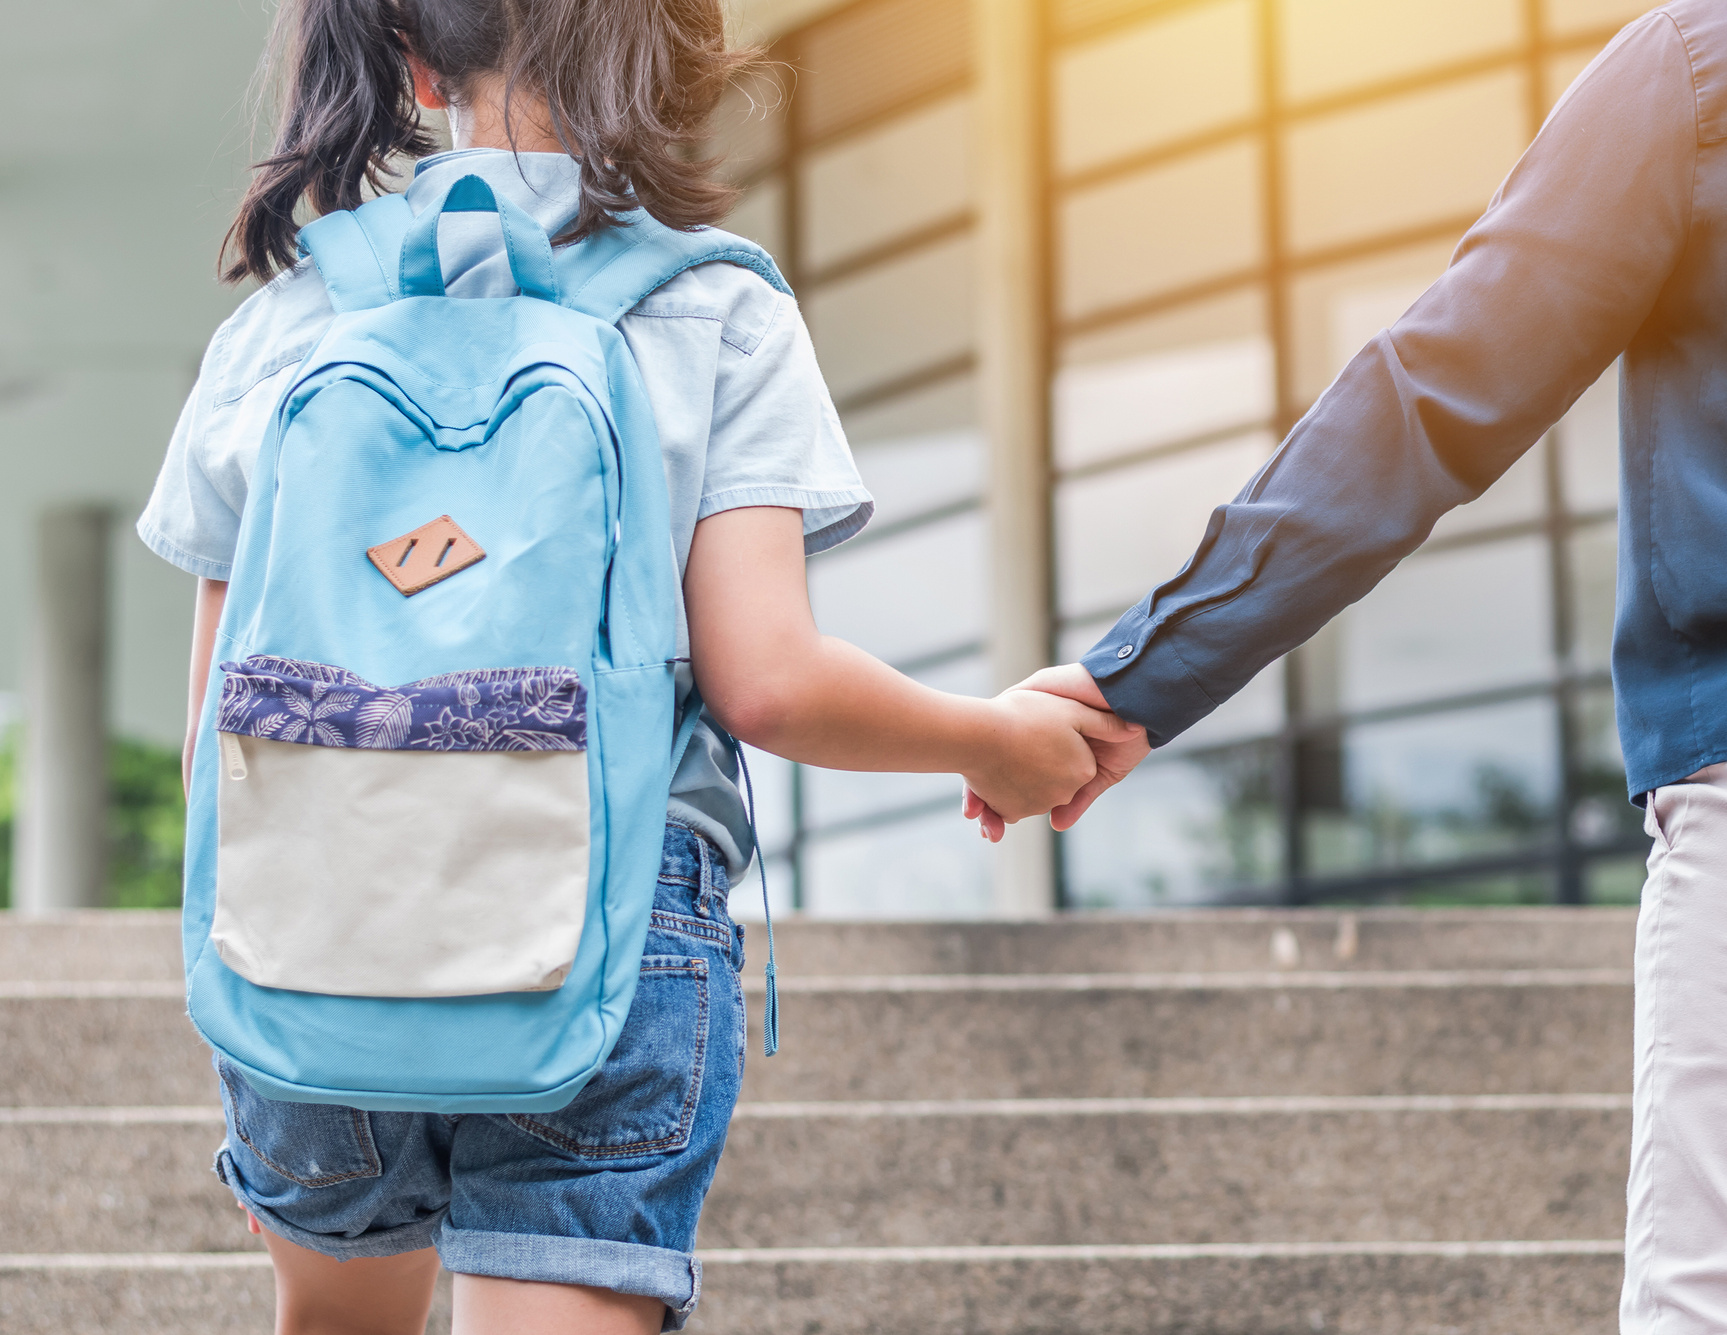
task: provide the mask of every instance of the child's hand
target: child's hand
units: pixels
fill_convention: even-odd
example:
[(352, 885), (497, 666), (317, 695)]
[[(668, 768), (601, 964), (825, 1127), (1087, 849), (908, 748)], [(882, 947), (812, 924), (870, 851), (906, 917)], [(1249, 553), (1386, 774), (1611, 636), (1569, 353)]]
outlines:
[[(1123, 779), (1149, 754), (1150, 746), (1143, 726), (1129, 725), (1125, 735), (1088, 739), (1096, 762), (1096, 773), (1070, 800), (1051, 809), (1051, 825), (1059, 832), (1073, 827), (1098, 796)], [(1042, 669), (1011, 689), (1042, 691), (1072, 699), (1100, 710), (1107, 710), (1107, 702), (1089, 673), (1078, 663)], [(991, 842), (999, 842), (1005, 834), (1005, 821), (969, 787), (964, 794), (963, 816), (980, 821), (980, 833)]]
[(994, 743), (979, 763), (963, 771), (968, 788), (1008, 823), (1045, 813), (1070, 801), (1095, 776), (1098, 764), (1089, 741), (1116, 742), (1128, 740), (1142, 730), (1107, 713), (1043, 691), (1014, 689), (990, 701), (996, 718)]

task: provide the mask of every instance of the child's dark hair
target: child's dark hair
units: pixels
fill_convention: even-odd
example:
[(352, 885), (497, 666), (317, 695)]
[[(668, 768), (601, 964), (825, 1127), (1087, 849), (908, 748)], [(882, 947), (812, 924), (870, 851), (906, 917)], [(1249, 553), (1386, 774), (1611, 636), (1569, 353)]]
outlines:
[(420, 124), (407, 57), (411, 49), (437, 76), (441, 94), (460, 107), (480, 75), (500, 75), (510, 96), (520, 89), (546, 101), (553, 131), (566, 152), (581, 159), (579, 212), (559, 241), (576, 241), (615, 223), (615, 215), (639, 206), (668, 226), (685, 230), (723, 218), (735, 192), (710, 178), (713, 165), (691, 152), (703, 139), (707, 118), (734, 74), (753, 59), (750, 52), (727, 52), (720, 0), (282, 0), (270, 49), (285, 88), (273, 153), (259, 165), (224, 244), (225, 280), (266, 279), (295, 262), (296, 210), (303, 198), (317, 215), (360, 205), (363, 184), (379, 191), (396, 155), (424, 156), (436, 146)]

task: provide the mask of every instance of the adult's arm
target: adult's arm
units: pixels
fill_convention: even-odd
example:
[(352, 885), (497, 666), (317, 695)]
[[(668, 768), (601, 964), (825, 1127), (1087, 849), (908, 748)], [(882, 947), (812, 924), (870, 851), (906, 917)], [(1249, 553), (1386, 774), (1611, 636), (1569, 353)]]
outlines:
[(1651, 312), (1688, 239), (1697, 144), (1696, 97), (1686, 44), (1671, 18), (1659, 11), (1625, 29), (1563, 99), (1433, 287), (1394, 325), (1362, 350), (1234, 501), (1214, 511), (1201, 544), (1184, 569), (1127, 612), (1082, 661), (1119, 717), (1145, 725), (1153, 746), (1168, 742), (1236, 692), (1269, 662), (1300, 644), (1368, 590), (1424, 540), (1441, 514), (1479, 495), (1548, 429), (1628, 344)]

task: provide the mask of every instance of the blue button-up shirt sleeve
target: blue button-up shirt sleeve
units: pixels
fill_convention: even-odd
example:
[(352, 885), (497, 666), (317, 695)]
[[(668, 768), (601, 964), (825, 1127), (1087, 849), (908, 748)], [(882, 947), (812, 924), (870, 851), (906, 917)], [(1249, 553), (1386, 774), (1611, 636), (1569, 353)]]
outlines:
[(1650, 314), (1687, 241), (1698, 136), (1694, 83), (1685, 42), (1670, 17), (1657, 11), (1625, 30), (1571, 89), (1459, 247), (1447, 272), (1398, 322), (1362, 349), (1237, 498), (1213, 512), (1202, 542), (1184, 569), (1129, 611), (1082, 660), (1118, 714), (1146, 726), (1155, 746), (1169, 742), (1365, 593), (1424, 540), (1441, 514), (1479, 495), (1549, 428), (1627, 345)]

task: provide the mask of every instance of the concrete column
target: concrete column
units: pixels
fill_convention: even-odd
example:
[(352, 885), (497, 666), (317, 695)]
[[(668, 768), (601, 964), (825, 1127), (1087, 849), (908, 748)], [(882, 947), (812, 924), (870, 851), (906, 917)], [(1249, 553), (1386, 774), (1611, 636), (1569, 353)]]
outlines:
[[(1052, 650), (1050, 559), (1050, 268), (1045, 189), (1047, 154), (1047, 76), (1041, 0), (972, 0), (976, 94), (973, 130), (977, 225), (977, 342), (980, 418), (988, 449), (990, 655), (997, 689), (1011, 685), (1050, 661)], [(1027, 821), (1011, 829), (996, 853), (993, 910), (1003, 917), (1025, 917), (1050, 912), (1055, 904), (1054, 838), (1044, 821)]]
[(108, 838), (107, 725), (106, 690), (110, 514), (96, 507), (48, 511), (38, 523), (30, 629), (26, 646), (24, 735), (14, 880), (14, 908), (30, 916), (102, 904), (106, 881)]

